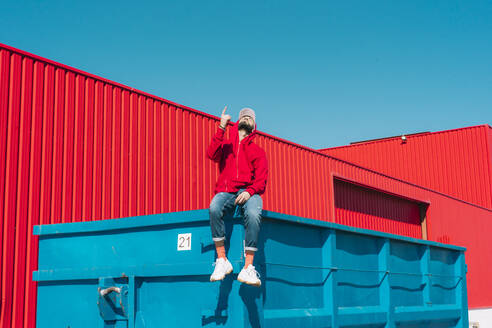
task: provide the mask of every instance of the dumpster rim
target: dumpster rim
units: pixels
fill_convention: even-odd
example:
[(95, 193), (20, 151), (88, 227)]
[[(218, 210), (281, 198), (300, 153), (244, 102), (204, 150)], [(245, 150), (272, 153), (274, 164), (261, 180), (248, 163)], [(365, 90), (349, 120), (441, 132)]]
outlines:
[[(80, 234), (116, 230), (121, 231), (138, 228), (164, 225), (203, 222), (209, 221), (208, 209), (183, 211), (159, 214), (104, 220), (79, 222), (63, 223), (44, 225), (37, 225), (33, 227), (33, 234), (47, 237), (51, 235), (59, 236), (63, 234)], [(437, 242), (392, 234), (368, 229), (358, 228), (320, 220), (295, 216), (271, 211), (263, 210), (262, 214), (263, 218), (319, 227), (349, 232), (358, 234), (367, 235), (423, 245), (462, 251), (466, 251), (466, 247), (445, 244)]]

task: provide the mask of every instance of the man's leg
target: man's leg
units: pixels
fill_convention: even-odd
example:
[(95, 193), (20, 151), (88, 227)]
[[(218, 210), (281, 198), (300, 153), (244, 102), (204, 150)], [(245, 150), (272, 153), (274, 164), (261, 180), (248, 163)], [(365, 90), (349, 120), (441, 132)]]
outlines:
[(243, 205), (244, 215), (245, 237), (245, 251), (246, 255), (244, 268), (241, 271), (238, 276), (238, 280), (244, 283), (257, 286), (258, 287), (262, 285), (258, 274), (253, 265), (254, 256), (257, 249), (257, 243), (261, 222), (262, 200), (260, 196), (255, 194)]
[(236, 197), (234, 193), (227, 193), (223, 192), (215, 195), (211, 202), (209, 210), (212, 235), (216, 248), (217, 254), (217, 258), (214, 271), (210, 277), (210, 281), (219, 281), (224, 279), (225, 275), (231, 273), (233, 269), (231, 263), (227, 260), (226, 256), (224, 243), (225, 237), (225, 230), (223, 218), (226, 212), (234, 208), (234, 201)]
[(243, 205), (244, 213), (245, 241), (245, 247), (246, 255), (245, 268), (253, 263), (254, 254), (257, 250), (257, 244), (259, 232), (260, 231), (261, 219), (262, 205), (263, 207), (262, 199), (259, 195), (255, 194)]
[(224, 222), (223, 218), (225, 213), (226, 213), (234, 208), (234, 201), (236, 197), (234, 193), (219, 192), (215, 195), (211, 202), (209, 210), (210, 223), (212, 234), (212, 238), (216, 246), (217, 254), (219, 258), (226, 258), (225, 251), (224, 243), (225, 239), (225, 229)]

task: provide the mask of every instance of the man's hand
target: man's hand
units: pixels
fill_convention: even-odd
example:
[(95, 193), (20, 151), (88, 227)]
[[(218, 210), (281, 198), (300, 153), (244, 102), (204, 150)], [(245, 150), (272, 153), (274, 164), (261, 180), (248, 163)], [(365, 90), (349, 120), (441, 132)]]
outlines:
[(237, 204), (241, 205), (245, 203), (250, 199), (251, 195), (246, 191), (244, 191), (237, 197), (235, 201), (235, 205)]
[(221, 115), (221, 120), (220, 125), (223, 129), (227, 128), (228, 123), (231, 119), (231, 116), (225, 113), (227, 108), (227, 106), (225, 106)]

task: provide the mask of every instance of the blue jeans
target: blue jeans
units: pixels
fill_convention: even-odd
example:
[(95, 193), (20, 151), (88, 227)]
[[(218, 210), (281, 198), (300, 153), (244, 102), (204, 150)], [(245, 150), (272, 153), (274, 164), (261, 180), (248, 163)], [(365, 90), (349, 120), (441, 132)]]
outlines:
[[(216, 194), (212, 200), (209, 208), (210, 222), (213, 240), (215, 242), (225, 240), (225, 229), (223, 217), (227, 214), (232, 214), (234, 211), (236, 206), (234, 203), (238, 195), (245, 190), (243, 189), (235, 193), (221, 192)], [(244, 214), (245, 240), (245, 250), (257, 251), (257, 244), (261, 221), (262, 204), (262, 199), (258, 194), (254, 194), (247, 202), (242, 205), (236, 205), (242, 207)]]

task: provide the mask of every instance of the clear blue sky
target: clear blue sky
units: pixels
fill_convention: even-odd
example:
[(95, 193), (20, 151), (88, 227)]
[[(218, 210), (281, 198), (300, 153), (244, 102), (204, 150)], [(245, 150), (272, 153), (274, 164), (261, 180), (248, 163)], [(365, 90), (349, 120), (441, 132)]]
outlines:
[(156, 95), (216, 115), (227, 103), (235, 120), (240, 107), (249, 106), (256, 110), (259, 130), (314, 148), (321, 148), (342, 145), (355, 141), (426, 131), (435, 131), (481, 124), (492, 124), (492, 2), (479, 0), (411, 1), (191, 1), (7, 1), (0, 1), (0, 42), (13, 46)]

